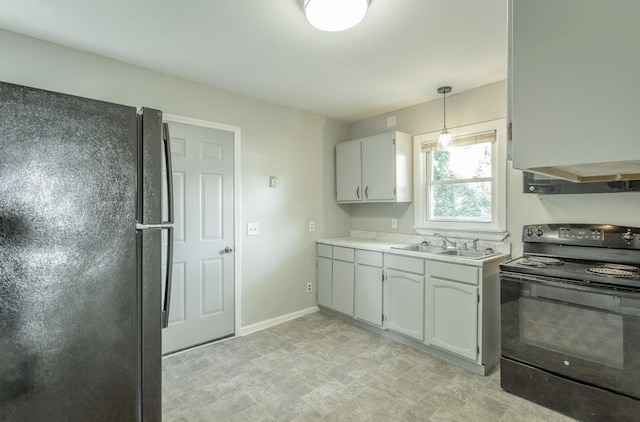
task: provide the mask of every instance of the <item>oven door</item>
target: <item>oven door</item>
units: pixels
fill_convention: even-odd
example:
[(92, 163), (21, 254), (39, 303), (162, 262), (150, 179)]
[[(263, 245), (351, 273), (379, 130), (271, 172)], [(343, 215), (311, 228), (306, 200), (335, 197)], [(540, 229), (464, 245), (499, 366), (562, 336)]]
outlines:
[(501, 272), (501, 338), (502, 356), (547, 371), (578, 381), (640, 399), (640, 293), (593, 287), (587, 284), (566, 283), (559, 280), (510, 272)]

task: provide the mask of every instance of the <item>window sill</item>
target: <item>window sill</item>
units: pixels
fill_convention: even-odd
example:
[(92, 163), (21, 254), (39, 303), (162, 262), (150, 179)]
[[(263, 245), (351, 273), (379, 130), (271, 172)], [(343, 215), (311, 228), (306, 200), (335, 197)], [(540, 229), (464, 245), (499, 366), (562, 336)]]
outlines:
[(452, 227), (448, 227), (442, 224), (433, 223), (426, 226), (415, 226), (412, 228), (416, 234), (424, 236), (434, 235), (434, 233), (446, 234), (449, 236), (459, 238), (476, 238), (480, 240), (493, 241), (499, 242), (503, 241), (509, 237), (510, 233), (503, 229), (487, 227), (488, 228), (473, 227), (465, 226), (464, 223), (450, 223)]

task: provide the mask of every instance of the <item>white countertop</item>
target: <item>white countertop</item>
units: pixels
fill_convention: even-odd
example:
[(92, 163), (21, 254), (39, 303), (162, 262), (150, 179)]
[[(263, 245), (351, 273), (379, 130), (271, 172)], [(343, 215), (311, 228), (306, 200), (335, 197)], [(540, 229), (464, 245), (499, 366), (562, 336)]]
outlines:
[(420, 258), (425, 259), (476, 266), (480, 267), (487, 263), (499, 260), (504, 260), (510, 256), (510, 254), (497, 251), (493, 254), (489, 255), (485, 258), (477, 259), (433, 253), (430, 253), (392, 249), (392, 246), (407, 246), (412, 243), (403, 243), (393, 242), (368, 238), (352, 237), (337, 237), (333, 238), (318, 239), (317, 243), (350, 248), (376, 251)]

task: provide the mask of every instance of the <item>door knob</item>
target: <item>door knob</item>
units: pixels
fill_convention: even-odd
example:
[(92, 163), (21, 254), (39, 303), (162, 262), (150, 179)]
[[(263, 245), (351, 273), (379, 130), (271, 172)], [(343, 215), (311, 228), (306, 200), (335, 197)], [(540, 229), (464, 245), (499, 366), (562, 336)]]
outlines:
[(226, 248), (225, 246), (224, 253), (227, 254), (234, 252), (233, 251), (233, 249), (231, 247), (227, 246)]

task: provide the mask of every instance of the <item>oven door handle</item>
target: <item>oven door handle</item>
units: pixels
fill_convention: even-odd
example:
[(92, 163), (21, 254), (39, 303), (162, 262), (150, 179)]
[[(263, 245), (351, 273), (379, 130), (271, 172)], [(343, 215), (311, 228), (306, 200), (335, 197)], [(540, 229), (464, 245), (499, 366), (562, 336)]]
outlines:
[(573, 281), (569, 282), (549, 277), (502, 271), (500, 274), (500, 280), (506, 280), (523, 284), (525, 283), (542, 285), (561, 289), (578, 291), (582, 292), (613, 296), (636, 299), (637, 301), (640, 291), (631, 289), (617, 288), (609, 288), (599, 285), (594, 286), (593, 284), (581, 281)]

